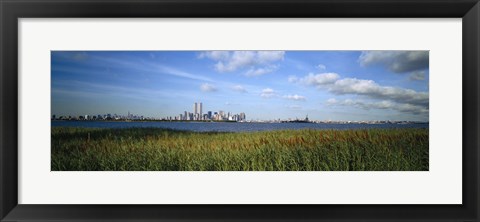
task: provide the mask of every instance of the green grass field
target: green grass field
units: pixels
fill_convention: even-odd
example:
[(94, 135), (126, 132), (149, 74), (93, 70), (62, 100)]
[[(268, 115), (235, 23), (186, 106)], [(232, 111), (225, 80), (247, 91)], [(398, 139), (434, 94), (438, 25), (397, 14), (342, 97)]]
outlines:
[(235, 133), (178, 131), (154, 128), (105, 129), (52, 127), (51, 171), (427, 171), (429, 167), (429, 142), (428, 129), (379, 129), (357, 130), (289, 130)]

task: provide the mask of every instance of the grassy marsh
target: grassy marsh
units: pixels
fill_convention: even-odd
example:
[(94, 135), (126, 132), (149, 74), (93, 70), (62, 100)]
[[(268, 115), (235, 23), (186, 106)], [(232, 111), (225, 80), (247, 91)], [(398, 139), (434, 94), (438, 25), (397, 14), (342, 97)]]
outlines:
[(368, 129), (346, 130), (316, 130), (312, 129), (230, 133), (224, 132), (194, 132), (152, 128), (100, 129), (96, 128), (52, 127), (51, 138), (51, 171), (58, 171), (424, 171), (429, 169), (429, 142), (428, 129)]

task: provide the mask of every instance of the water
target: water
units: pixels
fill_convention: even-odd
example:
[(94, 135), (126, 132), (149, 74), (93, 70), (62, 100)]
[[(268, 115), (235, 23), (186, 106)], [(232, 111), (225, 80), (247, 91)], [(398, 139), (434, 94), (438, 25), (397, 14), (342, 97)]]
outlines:
[(212, 131), (227, 132), (261, 131), (291, 129), (304, 129), (308, 128), (315, 129), (361, 129), (384, 128), (429, 128), (429, 123), (407, 124), (362, 124), (314, 123), (250, 123), (228, 122), (117, 122), (95, 121), (52, 121), (51, 126), (78, 127), (110, 128), (148, 127), (167, 128), (169, 129), (186, 130), (200, 132)]

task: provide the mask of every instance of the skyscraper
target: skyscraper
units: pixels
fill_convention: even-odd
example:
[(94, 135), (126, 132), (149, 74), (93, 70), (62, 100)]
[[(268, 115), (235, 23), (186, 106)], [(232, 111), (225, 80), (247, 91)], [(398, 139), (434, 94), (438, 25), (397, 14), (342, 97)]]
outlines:
[(198, 113), (198, 109), (197, 104), (195, 101), (193, 108), (193, 111), (194, 115)]
[(199, 104), (199, 114), (201, 120), (203, 118), (202, 103), (201, 101)]
[(243, 113), (240, 113), (240, 121), (242, 121), (246, 120), (246, 116), (245, 113), (241, 112)]

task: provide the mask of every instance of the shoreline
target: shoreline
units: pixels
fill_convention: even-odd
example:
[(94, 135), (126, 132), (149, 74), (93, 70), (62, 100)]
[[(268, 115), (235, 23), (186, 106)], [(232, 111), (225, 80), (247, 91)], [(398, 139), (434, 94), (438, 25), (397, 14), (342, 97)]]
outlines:
[(123, 123), (149, 122), (182, 123), (239, 123), (246, 124), (250, 123), (259, 124), (266, 124), (297, 123), (320, 124), (360, 124), (371, 125), (394, 124), (400, 124), (398, 125), (407, 124), (429, 124), (429, 122), (404, 121), (387, 121), (369, 122), (353, 121), (323, 122), (307, 121), (309, 122), (301, 121), (294, 121), (296, 120), (288, 121), (270, 121), (272, 122), (266, 121), (230, 121), (200, 121), (170, 120), (51, 120), (51, 122), (92, 122)]

